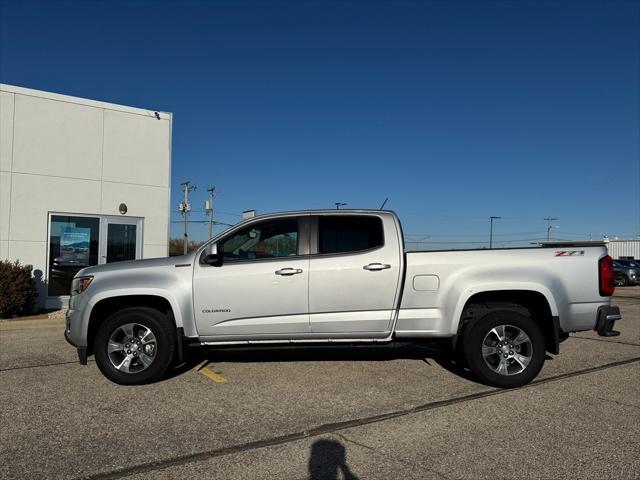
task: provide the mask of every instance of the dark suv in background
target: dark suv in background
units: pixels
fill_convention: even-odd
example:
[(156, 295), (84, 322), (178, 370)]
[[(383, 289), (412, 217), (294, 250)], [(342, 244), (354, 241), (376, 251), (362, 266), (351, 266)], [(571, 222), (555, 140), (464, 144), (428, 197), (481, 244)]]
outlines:
[(616, 285), (621, 286), (636, 285), (640, 283), (640, 264), (634, 260), (614, 260), (613, 263), (615, 274)]

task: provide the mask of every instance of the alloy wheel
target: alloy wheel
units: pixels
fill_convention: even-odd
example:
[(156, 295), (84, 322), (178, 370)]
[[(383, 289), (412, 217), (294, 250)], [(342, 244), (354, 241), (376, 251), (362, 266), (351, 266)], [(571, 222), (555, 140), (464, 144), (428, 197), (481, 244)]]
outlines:
[(128, 323), (120, 326), (110, 335), (107, 349), (108, 357), (113, 367), (122, 372), (130, 374), (140, 372), (147, 369), (153, 362), (156, 356), (157, 350), (157, 340), (151, 329), (139, 323)]
[(494, 372), (501, 375), (516, 375), (523, 372), (529, 364), (533, 356), (533, 345), (531, 340), (527, 334), (520, 328), (512, 325), (500, 325), (491, 329), (485, 336), (482, 343), (482, 354), (485, 364)]

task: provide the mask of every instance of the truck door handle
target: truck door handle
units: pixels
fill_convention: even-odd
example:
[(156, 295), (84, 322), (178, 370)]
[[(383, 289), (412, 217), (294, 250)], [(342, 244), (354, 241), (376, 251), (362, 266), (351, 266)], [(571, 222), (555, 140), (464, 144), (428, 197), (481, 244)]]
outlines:
[(302, 269), (290, 268), (285, 268), (275, 271), (275, 275), (289, 276), (302, 273), (303, 271)]
[(371, 271), (378, 271), (391, 268), (391, 265), (387, 264), (375, 263), (370, 263), (372, 264), (364, 265), (363, 269)]

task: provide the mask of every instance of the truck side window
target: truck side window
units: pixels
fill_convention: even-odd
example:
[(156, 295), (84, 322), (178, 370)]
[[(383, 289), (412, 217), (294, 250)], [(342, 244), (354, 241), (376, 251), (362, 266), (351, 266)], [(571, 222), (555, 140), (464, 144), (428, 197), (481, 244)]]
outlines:
[(298, 248), (298, 221), (294, 218), (274, 221), (268, 221), (251, 225), (235, 233), (223, 241), (218, 247), (223, 253), (223, 260), (240, 260), (297, 256)]
[(318, 220), (319, 240), (318, 250), (320, 254), (325, 254), (351, 252), (367, 250), (382, 246), (384, 242), (382, 221), (379, 217), (373, 216), (329, 216), (320, 216)]

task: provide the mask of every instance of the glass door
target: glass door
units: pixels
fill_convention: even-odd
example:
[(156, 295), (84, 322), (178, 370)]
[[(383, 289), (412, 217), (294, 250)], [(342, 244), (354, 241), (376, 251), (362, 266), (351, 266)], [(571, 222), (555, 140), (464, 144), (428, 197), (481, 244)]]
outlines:
[(103, 222), (101, 248), (100, 263), (110, 263), (137, 259), (141, 258), (142, 249), (141, 240), (142, 228), (141, 219), (128, 217), (104, 217)]

